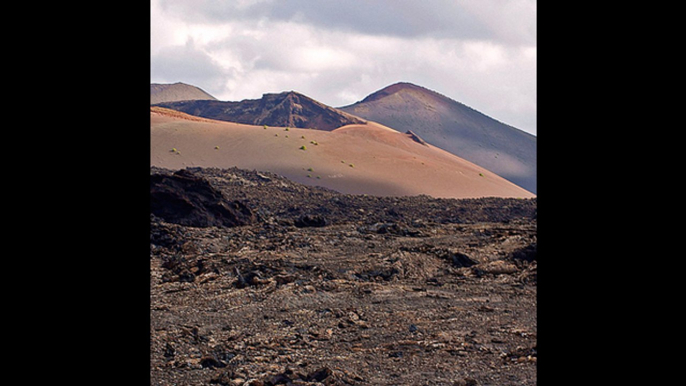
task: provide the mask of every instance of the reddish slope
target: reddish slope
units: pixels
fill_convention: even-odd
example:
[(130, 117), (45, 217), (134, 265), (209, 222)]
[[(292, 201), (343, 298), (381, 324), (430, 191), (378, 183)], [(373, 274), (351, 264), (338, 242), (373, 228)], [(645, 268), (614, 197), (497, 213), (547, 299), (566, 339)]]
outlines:
[(499, 197), (534, 197), (531, 193), (480, 167), (435, 147), (418, 143), (409, 136), (376, 123), (349, 125), (330, 132), (306, 129), (255, 126), (226, 122), (203, 120), (159, 108), (151, 108), (151, 165), (175, 169), (193, 166), (226, 168), (236, 166), (241, 168), (275, 172), (297, 182), (327, 187), (345, 193), (399, 196), (425, 194), (437, 197), (461, 198), (494, 196)]

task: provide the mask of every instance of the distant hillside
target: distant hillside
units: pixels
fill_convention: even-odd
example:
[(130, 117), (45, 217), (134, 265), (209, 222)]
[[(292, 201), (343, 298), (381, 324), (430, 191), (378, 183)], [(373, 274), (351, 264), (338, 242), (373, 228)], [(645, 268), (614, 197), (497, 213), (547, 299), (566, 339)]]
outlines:
[(373, 93), (361, 101), (338, 109), (401, 131), (412, 131), (429, 143), (485, 168), (534, 193), (536, 192), (536, 137), (532, 135), (496, 120), (467, 106), (438, 93), (410, 83), (397, 83)]
[(160, 84), (152, 83), (150, 86), (150, 104), (155, 104), (165, 102), (188, 100), (217, 100), (214, 97), (197, 87), (178, 82), (173, 84)]
[(301, 128), (312, 128), (320, 130), (330, 131), (345, 125), (365, 123), (364, 120), (326, 105), (297, 92), (291, 91), (274, 94), (264, 94), (261, 99), (245, 100), (239, 102), (199, 100), (159, 103), (158, 106), (180, 111), (192, 115), (211, 119), (246, 124)]

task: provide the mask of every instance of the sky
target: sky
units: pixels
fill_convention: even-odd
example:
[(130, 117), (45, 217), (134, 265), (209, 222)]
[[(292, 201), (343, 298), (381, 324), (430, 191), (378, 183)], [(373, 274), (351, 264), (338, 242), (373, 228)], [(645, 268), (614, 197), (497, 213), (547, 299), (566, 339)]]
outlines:
[(294, 90), (333, 107), (341, 107), (361, 100), (371, 93), (397, 82), (409, 82), (438, 92), (502, 122), (536, 135), (537, 77), (536, 0), (185, 0), (151, 0), (151, 83), (186, 83), (201, 88), (223, 102), (260, 98), (263, 94)]

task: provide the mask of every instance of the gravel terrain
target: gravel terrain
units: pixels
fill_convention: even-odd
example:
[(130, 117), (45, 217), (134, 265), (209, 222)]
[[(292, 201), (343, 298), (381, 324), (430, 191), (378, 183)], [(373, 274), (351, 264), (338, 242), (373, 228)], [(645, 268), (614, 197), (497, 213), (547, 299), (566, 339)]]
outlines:
[(437, 199), (426, 196), (404, 197), (379, 197), (341, 194), (330, 190), (297, 184), (274, 174), (246, 170), (189, 168), (179, 171), (151, 168), (150, 280), (150, 375), (152, 385), (537, 385), (537, 199)]

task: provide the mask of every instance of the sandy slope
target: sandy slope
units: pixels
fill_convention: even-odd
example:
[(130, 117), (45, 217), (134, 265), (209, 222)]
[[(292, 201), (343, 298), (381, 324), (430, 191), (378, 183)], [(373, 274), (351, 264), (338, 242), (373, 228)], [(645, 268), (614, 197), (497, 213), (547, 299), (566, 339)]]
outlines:
[(228, 168), (233, 166), (277, 173), (297, 182), (327, 187), (345, 193), (399, 196), (425, 194), (436, 197), (456, 198), (479, 197), (534, 197), (531, 193), (484, 169), (440, 149), (415, 142), (409, 136), (379, 124), (349, 125), (330, 132), (306, 129), (255, 126), (201, 119), (151, 106), (151, 165), (173, 169), (197, 166)]

